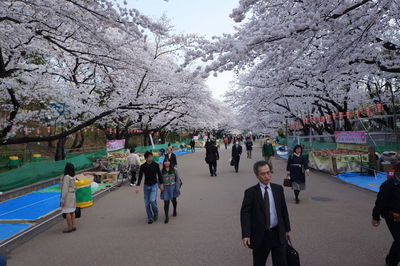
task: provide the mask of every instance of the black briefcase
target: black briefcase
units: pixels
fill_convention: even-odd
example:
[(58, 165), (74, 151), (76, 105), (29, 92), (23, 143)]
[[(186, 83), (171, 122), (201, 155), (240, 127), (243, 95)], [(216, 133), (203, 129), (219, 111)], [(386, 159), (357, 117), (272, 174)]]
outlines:
[(287, 266), (300, 266), (300, 264), (299, 253), (294, 249), (292, 244), (290, 240), (288, 240), (287, 249), (286, 254), (287, 252)]

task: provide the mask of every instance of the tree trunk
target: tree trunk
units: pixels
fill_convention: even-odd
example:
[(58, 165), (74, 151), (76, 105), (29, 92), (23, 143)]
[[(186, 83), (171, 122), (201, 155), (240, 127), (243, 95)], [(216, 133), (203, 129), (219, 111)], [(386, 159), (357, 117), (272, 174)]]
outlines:
[(65, 144), (67, 139), (66, 138), (62, 138), (58, 140), (56, 149), (55, 160), (57, 161), (66, 159), (65, 158)]
[(74, 141), (71, 148), (73, 149), (77, 148), (78, 145), (79, 135), (77, 132), (75, 135), (74, 133)]
[(78, 149), (83, 147), (84, 142), (85, 138), (84, 136), (84, 132), (80, 131), (80, 141), (78, 145), (75, 147), (78, 148)]

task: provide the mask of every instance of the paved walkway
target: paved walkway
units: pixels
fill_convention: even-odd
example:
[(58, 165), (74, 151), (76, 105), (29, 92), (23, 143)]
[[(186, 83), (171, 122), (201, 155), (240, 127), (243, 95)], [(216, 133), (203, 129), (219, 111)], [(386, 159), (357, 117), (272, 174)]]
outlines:
[[(124, 186), (95, 202), (95, 206), (83, 210), (82, 218), (78, 220), (78, 231), (70, 234), (61, 234), (65, 223), (60, 223), (16, 249), (10, 255), (9, 265), (177, 265), (251, 265), (251, 252), (241, 246), (239, 214), (244, 189), (255, 184), (257, 180), (252, 173), (252, 164), (261, 157), (259, 148), (255, 148), (253, 161), (242, 157), (239, 173), (235, 173), (228, 163), (230, 150), (226, 151), (222, 148), (217, 177), (210, 177), (204, 159), (204, 151), (179, 157), (178, 164), (183, 181), (182, 194), (178, 201), (178, 217), (172, 217), (166, 226), (163, 222), (164, 216), (161, 210), (159, 221), (151, 225), (147, 225), (142, 192), (136, 195), (131, 187)], [(291, 221), (293, 243), (300, 253), (302, 265), (310, 266), (331, 265), (352, 266), (383, 265), (384, 258), (392, 239), (385, 227), (375, 230), (370, 227), (371, 211), (376, 194), (347, 184), (323, 174), (313, 172), (307, 181), (307, 190), (301, 194), (301, 205), (295, 205), (291, 189), (285, 189)], [(285, 173), (285, 160), (278, 159), (274, 161), (275, 168), (274, 181), (281, 184)], [(162, 211), (162, 203), (159, 200), (158, 204)]]

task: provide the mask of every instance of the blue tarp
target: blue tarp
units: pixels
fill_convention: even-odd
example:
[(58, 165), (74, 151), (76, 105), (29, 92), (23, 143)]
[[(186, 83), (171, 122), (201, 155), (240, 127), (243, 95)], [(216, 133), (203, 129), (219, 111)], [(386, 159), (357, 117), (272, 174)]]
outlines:
[(29, 224), (0, 224), (0, 241), (2, 241), (24, 230), (30, 226), (32, 226)]
[(344, 181), (358, 186), (364, 188), (377, 192), (379, 191), (379, 188), (382, 183), (387, 180), (387, 174), (383, 172), (378, 172), (376, 176), (376, 177), (361, 173), (357, 173), (348, 172), (337, 175), (337, 179), (338, 178)]
[(0, 203), (0, 220), (35, 220), (59, 208), (60, 193), (30, 193), (7, 201)]
[[(174, 152), (175, 155), (178, 156), (184, 155), (190, 153), (190, 151), (183, 151), (185, 152), (180, 151), (178, 152)], [(164, 160), (164, 156), (161, 156), (159, 159), (159, 163), (162, 164)]]

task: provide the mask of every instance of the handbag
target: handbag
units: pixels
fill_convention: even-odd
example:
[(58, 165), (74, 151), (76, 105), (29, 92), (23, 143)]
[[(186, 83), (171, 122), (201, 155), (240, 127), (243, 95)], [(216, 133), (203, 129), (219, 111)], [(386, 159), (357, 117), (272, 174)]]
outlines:
[(230, 165), (232, 166), (236, 165), (234, 164), (236, 163), (234, 158), (232, 158), (230, 162)]
[(290, 178), (284, 178), (283, 182), (283, 186), (287, 187), (291, 187), (292, 185), (292, 180), (291, 182)]
[[(75, 218), (80, 218), (81, 216), (81, 209), (80, 207), (76, 207), (75, 212)], [(66, 218), (66, 213), (62, 213), (62, 216), (65, 220)]]
[(292, 244), (289, 238), (288, 241), (286, 252), (287, 264), (289, 266), (300, 266), (300, 262), (299, 253), (294, 249)]

